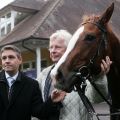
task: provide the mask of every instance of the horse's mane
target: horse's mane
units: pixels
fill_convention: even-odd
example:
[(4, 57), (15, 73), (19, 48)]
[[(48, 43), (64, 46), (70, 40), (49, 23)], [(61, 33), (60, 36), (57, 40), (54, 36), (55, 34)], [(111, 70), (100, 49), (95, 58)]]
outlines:
[(82, 20), (82, 24), (86, 23), (87, 22), (97, 22), (100, 18), (100, 16), (98, 15), (93, 14), (91, 15), (83, 15)]

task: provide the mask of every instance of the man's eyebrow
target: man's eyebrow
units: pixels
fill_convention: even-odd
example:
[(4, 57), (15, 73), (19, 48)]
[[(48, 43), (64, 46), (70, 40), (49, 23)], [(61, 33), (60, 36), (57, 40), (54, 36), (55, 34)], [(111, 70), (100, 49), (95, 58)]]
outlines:
[(9, 56), (5, 55), (3, 57), (2, 55), (2, 59), (4, 57), (12, 58), (10, 57), (17, 57), (13, 55), (7, 55)]

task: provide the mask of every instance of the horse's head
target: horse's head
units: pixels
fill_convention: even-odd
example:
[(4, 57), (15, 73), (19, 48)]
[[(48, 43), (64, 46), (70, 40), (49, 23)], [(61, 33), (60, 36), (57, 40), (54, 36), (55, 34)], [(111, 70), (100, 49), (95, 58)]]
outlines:
[(112, 3), (112, 4), (102, 15), (98, 16), (93, 15), (88, 17), (84, 18), (83, 22), (80, 27), (74, 34), (68, 45), (66, 52), (64, 54), (58, 62), (54, 68), (51, 72), (52, 77), (53, 77), (57, 80), (55, 86), (59, 89), (69, 92), (72, 90), (74, 85), (84, 78), (86, 78), (90, 75), (95, 75), (100, 73), (101, 69), (100, 65), (101, 61), (105, 56), (106, 50), (108, 46), (108, 38), (107, 34), (108, 30), (108, 23), (110, 19), (113, 12), (114, 7), (114, 3)]

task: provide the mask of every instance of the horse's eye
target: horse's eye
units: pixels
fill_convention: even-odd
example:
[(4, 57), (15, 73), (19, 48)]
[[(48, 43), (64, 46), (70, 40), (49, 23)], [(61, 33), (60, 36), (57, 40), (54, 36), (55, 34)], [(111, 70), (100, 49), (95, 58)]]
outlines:
[(97, 38), (93, 35), (87, 35), (85, 38), (86, 41), (93, 41)]

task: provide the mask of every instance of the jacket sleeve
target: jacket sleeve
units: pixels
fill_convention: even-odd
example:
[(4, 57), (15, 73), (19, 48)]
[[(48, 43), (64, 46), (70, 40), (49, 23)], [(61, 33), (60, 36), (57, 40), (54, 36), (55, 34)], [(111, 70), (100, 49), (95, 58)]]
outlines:
[(50, 97), (48, 100), (49, 101), (43, 102), (40, 89), (39, 88), (38, 82), (36, 81), (33, 89), (34, 89), (33, 93), (32, 97), (33, 95), (32, 100), (32, 116), (40, 118), (45, 118), (55, 114), (58, 114), (58, 112), (60, 108), (59, 109), (60, 103), (59, 102), (57, 103), (53, 103)]
[[(92, 85), (89, 81), (87, 81), (87, 85), (85, 93), (89, 100), (93, 103), (98, 103), (104, 101), (102, 97), (101, 99), (101, 96), (99, 94)], [(104, 96), (105, 97), (107, 98), (108, 96), (108, 89), (107, 85), (108, 87), (107, 82), (107, 78), (104, 74), (104, 76), (95, 76), (93, 79), (94, 82), (99, 90)]]

